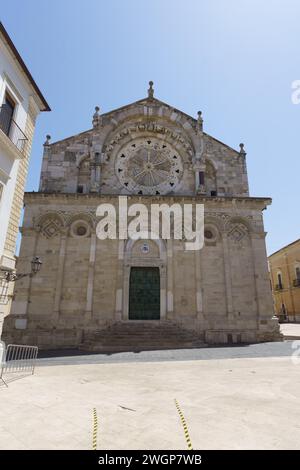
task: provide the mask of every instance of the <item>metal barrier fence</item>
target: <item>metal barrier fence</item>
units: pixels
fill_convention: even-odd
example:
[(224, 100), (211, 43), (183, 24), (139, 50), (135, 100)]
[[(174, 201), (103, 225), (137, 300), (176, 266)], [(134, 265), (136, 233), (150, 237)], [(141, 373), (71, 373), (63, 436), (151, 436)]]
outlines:
[(38, 346), (19, 345), (9, 344), (6, 349), (5, 355), (2, 364), (0, 364), (0, 378), (7, 387), (7, 384), (3, 377), (4, 374), (17, 373), (32, 375), (34, 374), (35, 366), (38, 353)]

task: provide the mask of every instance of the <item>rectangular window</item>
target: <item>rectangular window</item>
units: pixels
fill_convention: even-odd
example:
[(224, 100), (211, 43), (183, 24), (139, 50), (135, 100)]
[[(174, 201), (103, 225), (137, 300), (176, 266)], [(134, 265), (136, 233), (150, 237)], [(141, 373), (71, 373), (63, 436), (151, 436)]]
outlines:
[(200, 185), (204, 185), (204, 172), (200, 171), (199, 174), (199, 183)]

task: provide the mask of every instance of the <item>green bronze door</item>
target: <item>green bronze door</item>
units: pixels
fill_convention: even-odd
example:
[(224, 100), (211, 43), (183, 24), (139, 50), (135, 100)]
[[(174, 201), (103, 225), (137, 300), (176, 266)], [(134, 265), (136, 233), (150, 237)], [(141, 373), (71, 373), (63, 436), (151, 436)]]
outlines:
[(160, 273), (158, 267), (132, 267), (130, 273), (129, 302), (129, 319), (136, 320), (156, 320), (160, 319)]

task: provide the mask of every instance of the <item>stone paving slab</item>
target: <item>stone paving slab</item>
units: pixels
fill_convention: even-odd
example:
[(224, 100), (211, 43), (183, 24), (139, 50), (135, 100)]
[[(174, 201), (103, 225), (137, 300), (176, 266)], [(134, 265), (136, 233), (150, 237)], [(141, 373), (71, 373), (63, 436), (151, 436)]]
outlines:
[(287, 354), (282, 357), (209, 359), (160, 362), (138, 362), (79, 364), (69, 365), (38, 366), (35, 374), (9, 384), (9, 388), (0, 387), (0, 449), (92, 449), (92, 410), (96, 407), (98, 416), (98, 449), (187, 449), (182, 426), (174, 402), (176, 397), (185, 416), (194, 449), (300, 449), (300, 409), (299, 405), (300, 385), (300, 364), (295, 365)]
[(293, 352), (293, 341), (285, 341), (283, 342), (274, 342), (244, 345), (214, 347), (187, 349), (159, 350), (134, 352), (86, 354), (76, 350), (44, 351), (39, 352), (40, 358), (38, 362), (40, 366), (57, 365), (91, 364), (110, 363), (139, 362), (155, 362), (203, 360), (219, 359), (267, 357), (279, 357), (290, 356)]

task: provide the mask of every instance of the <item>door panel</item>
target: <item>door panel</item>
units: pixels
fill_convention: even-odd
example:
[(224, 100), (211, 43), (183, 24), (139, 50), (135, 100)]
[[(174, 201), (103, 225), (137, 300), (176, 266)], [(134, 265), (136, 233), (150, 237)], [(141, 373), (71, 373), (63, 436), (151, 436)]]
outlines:
[(156, 320), (160, 319), (160, 273), (158, 267), (132, 267), (130, 273), (129, 302), (129, 319), (140, 320)]

